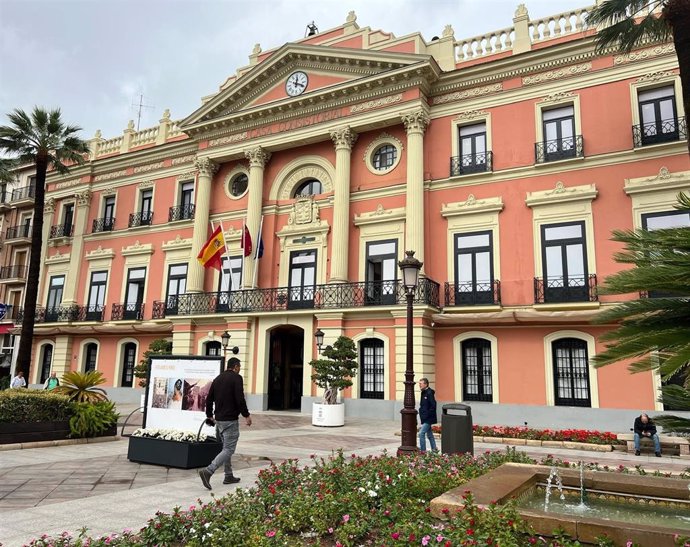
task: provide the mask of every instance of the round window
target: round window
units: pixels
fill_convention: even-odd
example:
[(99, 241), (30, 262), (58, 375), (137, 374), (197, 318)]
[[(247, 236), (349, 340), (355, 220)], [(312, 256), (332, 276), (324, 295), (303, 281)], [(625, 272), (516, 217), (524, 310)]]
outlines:
[(245, 173), (241, 173), (234, 177), (231, 183), (231, 194), (235, 197), (239, 197), (243, 195), (246, 191), (248, 186), (248, 177)]
[(397, 148), (390, 144), (386, 144), (377, 148), (374, 153), (372, 160), (372, 163), (375, 169), (381, 171), (389, 169), (393, 166), (397, 158)]
[(321, 194), (322, 192), (322, 186), (321, 182), (315, 179), (310, 179), (300, 184), (296, 189), (294, 193), (295, 198)]

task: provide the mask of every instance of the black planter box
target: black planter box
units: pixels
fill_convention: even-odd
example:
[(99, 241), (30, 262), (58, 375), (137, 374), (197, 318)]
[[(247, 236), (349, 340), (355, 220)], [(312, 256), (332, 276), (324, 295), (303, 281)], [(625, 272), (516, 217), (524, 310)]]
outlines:
[(53, 421), (49, 422), (4, 423), (0, 423), (0, 444), (21, 443), (40, 441), (60, 440), (69, 438), (70, 430), (68, 421)]
[(222, 449), (222, 443), (214, 440), (203, 442), (186, 442), (172, 441), (148, 437), (129, 436), (128, 459), (133, 462), (144, 463), (186, 469), (205, 467), (211, 462)]

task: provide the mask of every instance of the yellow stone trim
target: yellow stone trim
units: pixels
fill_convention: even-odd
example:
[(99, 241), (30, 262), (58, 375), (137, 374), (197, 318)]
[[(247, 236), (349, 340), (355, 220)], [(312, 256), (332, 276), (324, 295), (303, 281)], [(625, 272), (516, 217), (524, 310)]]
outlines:
[(50, 256), (45, 259), (45, 264), (49, 266), (59, 264), (68, 264), (70, 260), (70, 254), (61, 254), (59, 250), (56, 253)]
[(492, 152), (492, 132), (491, 113), (481, 110), (465, 110), (456, 116), (451, 122), (451, 128), (452, 157), (460, 156), (459, 127), (475, 125), (481, 123), (485, 123), (486, 131), (486, 152)]
[(493, 404), (500, 404), (500, 399), (498, 357), (498, 338), (484, 331), (467, 331), (456, 336), (452, 339), (454, 360), (453, 367), (454, 389), (454, 400), (459, 401), (463, 401), (462, 368), (462, 355), (461, 346), (463, 341), (474, 338), (478, 338), (488, 340), (491, 345), (491, 363)]
[(552, 346), (553, 341), (564, 338), (574, 338), (582, 340), (587, 343), (587, 352), (589, 361), (589, 384), (591, 404), (591, 408), (599, 408), (598, 370), (591, 364), (591, 360), (596, 354), (595, 338), (591, 335), (584, 332), (572, 330), (563, 330), (549, 333), (544, 339), (544, 362), (545, 368), (546, 406), (555, 406), (555, 400)]
[(544, 141), (543, 124), (543, 114), (545, 110), (569, 106), (573, 106), (575, 137), (582, 134), (580, 99), (579, 95), (568, 91), (562, 91), (548, 95), (535, 103), (535, 118), (536, 142), (540, 143)]
[(390, 400), (390, 377), (395, 375), (395, 369), (391, 370), (390, 349), (390, 340), (388, 336), (380, 332), (376, 331), (375, 327), (368, 327), (365, 331), (357, 334), (352, 337), (357, 347), (357, 359), (359, 366), (357, 375), (353, 380), (353, 385), (351, 389), (351, 393), (352, 399), (358, 399), (361, 395), (360, 391), (362, 368), (361, 357), (361, 342), (368, 339), (376, 339), (383, 342), (384, 356), (383, 355), (384, 369), (384, 400)]
[[(403, 149), (403, 143), (395, 137), (385, 132), (382, 133), (371, 142), (365, 151), (363, 158), (367, 169), (373, 174), (378, 176), (386, 174), (394, 170), (399, 164)], [(393, 145), (396, 149), (396, 157), (393, 163), (390, 167), (380, 170), (375, 168), (373, 164), (373, 157), (378, 148), (385, 145)]]
[(489, 198), (485, 198), (478, 200), (471, 193), (466, 201), (442, 204), (441, 215), (445, 218), (482, 213), (495, 212), (501, 212), (504, 206), (502, 196)]
[(101, 345), (99, 340), (94, 338), (87, 338), (79, 342), (79, 350), (77, 356), (77, 370), (80, 372), (85, 372), (85, 362), (86, 354), (85, 356), (86, 345), (91, 343), (96, 344), (97, 348), (97, 353), (96, 366), (95, 370), (99, 370), (98, 361), (101, 356)]
[[(113, 387), (119, 387), (121, 384), (122, 375), (123, 355), (124, 346), (128, 343), (134, 343), (136, 347), (136, 357), (135, 362), (138, 363), (140, 354), (140, 343), (137, 339), (129, 337), (124, 337), (117, 341), (116, 345), (115, 368), (113, 378)], [(138, 380), (135, 376), (133, 380), (133, 386), (137, 385)]]
[(630, 95), (632, 119), (631, 125), (641, 125), (638, 97), (641, 91), (646, 91), (663, 87), (673, 86), (677, 117), (681, 118), (685, 116), (681, 83), (680, 76), (668, 70), (656, 70), (647, 73), (639, 78), (634, 82), (630, 82)]
[[(327, 235), (330, 229), (329, 224), (324, 220), (319, 220), (310, 224), (287, 224), (276, 234), (280, 242), (280, 249), (282, 256), (280, 260), (279, 275), (279, 286), (288, 286), (290, 266), (290, 255), (292, 251), (301, 251), (316, 250), (316, 267), (315, 284), (322, 284), (326, 283), (326, 273), (328, 261), (328, 242)], [(294, 242), (303, 237), (313, 237), (315, 241), (303, 242)]]
[(297, 185), (307, 179), (313, 178), (319, 180), (322, 184), (324, 193), (332, 192), (334, 188), (333, 183), (335, 176), (335, 168), (329, 161), (324, 158), (313, 155), (305, 155), (294, 160), (284, 167), (276, 176), (269, 192), (269, 200), (284, 200), (293, 199), (292, 195)]
[(179, 251), (190, 251), (192, 246), (192, 238), (181, 238), (179, 234), (177, 234), (175, 239), (164, 243), (161, 245), (161, 249), (166, 253), (170, 252)]
[(385, 209), (382, 204), (378, 204), (376, 210), (355, 215), (353, 220), (353, 224), (358, 227), (368, 225), (396, 221), (401, 221), (405, 219), (406, 213), (404, 207), (391, 209)]
[(134, 244), (126, 247), (123, 247), (121, 252), (122, 256), (127, 257), (142, 255), (150, 255), (154, 253), (154, 249), (152, 244), (148, 243), (142, 244), (137, 240)]
[(590, 201), (596, 198), (598, 193), (594, 184), (571, 187), (566, 187), (561, 181), (557, 181), (554, 189), (550, 190), (530, 192), (527, 193), (526, 204), (530, 207), (536, 207), (545, 205), (560, 204), (565, 202), (580, 201)]
[(675, 211), (674, 207), (677, 203), (677, 197), (680, 192), (690, 193), (690, 171), (671, 173), (666, 166), (660, 168), (659, 174), (653, 177), (648, 177), (625, 179), (624, 190), (632, 199), (633, 226), (638, 229), (642, 229), (642, 215), (647, 213), (670, 212)]

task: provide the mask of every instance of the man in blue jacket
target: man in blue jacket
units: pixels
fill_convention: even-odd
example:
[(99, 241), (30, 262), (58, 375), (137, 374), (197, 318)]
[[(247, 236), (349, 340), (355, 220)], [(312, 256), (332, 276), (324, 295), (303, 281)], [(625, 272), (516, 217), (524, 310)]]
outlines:
[(429, 387), (429, 382), (427, 378), (422, 378), (418, 381), (421, 391), (419, 413), (421, 428), (419, 432), (420, 448), (421, 451), (426, 451), (426, 445), (425, 438), (429, 438), (430, 447), (432, 451), (437, 451), (437, 447), (432, 429), (432, 424), (437, 424), (437, 407), (435, 397), (435, 391)]

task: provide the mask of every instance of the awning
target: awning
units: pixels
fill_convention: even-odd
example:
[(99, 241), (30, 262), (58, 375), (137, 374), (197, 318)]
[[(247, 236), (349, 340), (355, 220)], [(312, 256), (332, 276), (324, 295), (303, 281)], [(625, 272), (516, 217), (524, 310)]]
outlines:
[(14, 325), (10, 323), (6, 324), (0, 324), (0, 335), (10, 333), (10, 330), (14, 328)]

